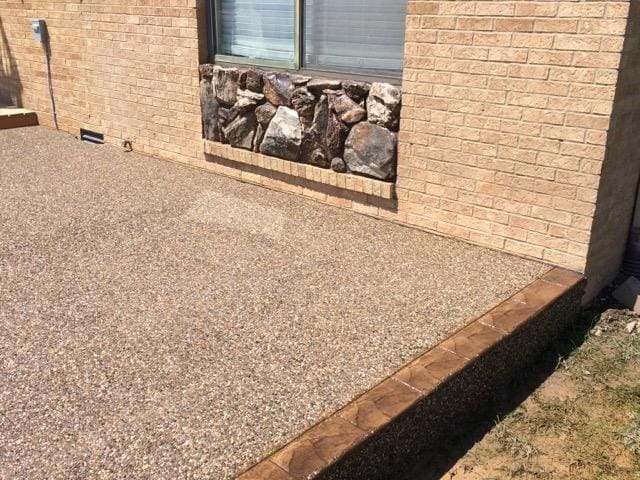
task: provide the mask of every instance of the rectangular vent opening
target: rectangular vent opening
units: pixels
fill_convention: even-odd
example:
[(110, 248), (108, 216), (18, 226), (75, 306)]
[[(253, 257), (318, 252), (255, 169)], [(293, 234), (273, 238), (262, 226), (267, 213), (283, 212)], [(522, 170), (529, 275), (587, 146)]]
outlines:
[(103, 134), (84, 129), (80, 129), (80, 139), (82, 142), (94, 144), (104, 144), (104, 136)]

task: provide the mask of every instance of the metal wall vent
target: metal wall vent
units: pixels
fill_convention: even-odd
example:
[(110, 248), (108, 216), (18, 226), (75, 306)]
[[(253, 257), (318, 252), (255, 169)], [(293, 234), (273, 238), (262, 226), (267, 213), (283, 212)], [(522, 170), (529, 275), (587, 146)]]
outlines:
[(94, 144), (104, 144), (104, 136), (103, 134), (84, 129), (80, 129), (80, 138), (82, 142)]

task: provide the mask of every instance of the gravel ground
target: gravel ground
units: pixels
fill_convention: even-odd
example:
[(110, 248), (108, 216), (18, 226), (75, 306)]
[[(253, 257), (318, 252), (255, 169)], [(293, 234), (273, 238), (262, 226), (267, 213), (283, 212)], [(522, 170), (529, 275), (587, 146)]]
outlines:
[(228, 478), (368, 388), (464, 323), (533, 280), (547, 269), (540, 264), (431, 235), (193, 169), (104, 146), (85, 145), (70, 136), (39, 127), (0, 132), (0, 479), (135, 478)]

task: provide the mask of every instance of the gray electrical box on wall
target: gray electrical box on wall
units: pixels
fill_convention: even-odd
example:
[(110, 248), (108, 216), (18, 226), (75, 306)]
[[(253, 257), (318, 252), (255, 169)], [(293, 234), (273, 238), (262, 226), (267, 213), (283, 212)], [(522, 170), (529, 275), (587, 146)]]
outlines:
[(42, 19), (33, 19), (31, 22), (31, 26), (34, 40), (35, 40), (41, 43), (45, 40), (45, 21)]

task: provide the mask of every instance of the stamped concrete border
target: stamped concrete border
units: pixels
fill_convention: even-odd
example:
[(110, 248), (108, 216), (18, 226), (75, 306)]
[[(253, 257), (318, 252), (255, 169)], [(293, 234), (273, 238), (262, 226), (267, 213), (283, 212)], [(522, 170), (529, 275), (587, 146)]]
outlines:
[(395, 184), (366, 177), (345, 173), (338, 173), (326, 168), (322, 168), (312, 165), (286, 160), (232, 147), (230, 145), (203, 139), (205, 154), (225, 159), (282, 174), (290, 177), (297, 178), (347, 191), (381, 198), (387, 200), (395, 199)]
[(491, 310), (460, 329), (443, 341), (335, 413), (314, 426), (291, 442), (239, 476), (237, 480), (366, 479), (382, 479), (397, 478), (409, 458), (437, 444), (451, 429), (479, 411), (495, 398), (496, 391), (516, 374), (519, 368), (533, 361), (547, 344), (571, 324), (579, 310), (586, 281), (580, 274), (553, 267), (546, 274)]

